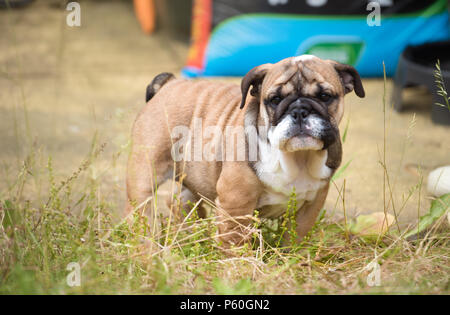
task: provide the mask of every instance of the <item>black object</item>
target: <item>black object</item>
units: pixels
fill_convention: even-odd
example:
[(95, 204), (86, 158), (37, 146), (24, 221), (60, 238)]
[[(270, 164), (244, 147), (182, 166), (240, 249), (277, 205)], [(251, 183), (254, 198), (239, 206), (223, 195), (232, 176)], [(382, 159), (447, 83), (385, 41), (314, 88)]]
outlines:
[(22, 7), (32, 2), (34, 0), (0, 0), (0, 8), (17, 8)]
[[(212, 0), (213, 10), (213, 28), (224, 20), (232, 17), (245, 14), (264, 13), (272, 14), (276, 13), (281, 14), (324, 15), (367, 16), (368, 12), (367, 5), (367, 1), (354, 1), (344, 0), (322, 1), (306, 1), (254, 0), (250, 1), (234, 0)], [(403, 0), (399, 1), (395, 1), (395, 5), (392, 3), (388, 5), (382, 5), (380, 9), (380, 14), (384, 17), (394, 14), (413, 14), (426, 9), (435, 3), (436, 0)]]
[(417, 85), (425, 86), (433, 96), (433, 102), (431, 112), (433, 122), (445, 125), (450, 125), (450, 110), (446, 107), (436, 105), (436, 103), (445, 104), (443, 97), (437, 94), (437, 86), (435, 80), (435, 73), (437, 60), (440, 61), (441, 70), (444, 83), (447, 89), (450, 88), (450, 41), (428, 43), (416, 46), (408, 46), (404, 51), (400, 57), (394, 81), (394, 88), (392, 98), (395, 110), (402, 111), (402, 89), (406, 87), (419, 86)]

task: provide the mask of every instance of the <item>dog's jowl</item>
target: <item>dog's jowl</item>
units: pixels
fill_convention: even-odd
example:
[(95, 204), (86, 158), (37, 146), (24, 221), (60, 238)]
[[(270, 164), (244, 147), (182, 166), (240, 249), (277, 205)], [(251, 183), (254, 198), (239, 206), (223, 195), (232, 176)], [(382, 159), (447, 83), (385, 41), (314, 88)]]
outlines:
[(364, 90), (359, 75), (353, 67), (307, 55), (285, 59), (275, 64), (264, 64), (254, 68), (242, 79), (241, 86), (204, 80), (194, 81), (179, 79), (168, 73), (159, 74), (147, 88), (147, 103), (138, 116), (132, 129), (132, 147), (127, 170), (127, 181), (128, 213), (141, 204), (152, 219), (153, 202), (149, 201), (157, 186), (176, 175), (186, 190), (185, 196), (193, 202), (201, 196), (215, 201), (218, 229), (225, 246), (235, 245), (239, 246), (250, 240), (251, 217), (257, 208), (262, 217), (275, 218), (283, 215), (291, 193), (295, 189), (298, 207), (297, 216), (297, 234), (300, 239), (309, 231), (326, 199), (330, 179), (341, 163), (342, 150), (338, 126), (343, 116), (345, 94), (354, 91), (360, 97), (364, 97)]

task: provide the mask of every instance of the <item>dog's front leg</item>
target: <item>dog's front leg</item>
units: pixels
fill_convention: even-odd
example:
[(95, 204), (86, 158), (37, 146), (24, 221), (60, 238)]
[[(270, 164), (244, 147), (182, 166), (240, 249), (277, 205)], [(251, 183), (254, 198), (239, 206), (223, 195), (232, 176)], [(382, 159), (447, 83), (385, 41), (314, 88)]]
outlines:
[(217, 208), (216, 212), (219, 234), (219, 238), (222, 242), (226, 250), (232, 246), (240, 246), (250, 242), (252, 235), (251, 225), (253, 212), (256, 208), (258, 199), (260, 195), (259, 180), (256, 175), (246, 162), (232, 162), (224, 164), (222, 171), (216, 186), (217, 192), (216, 204)]
[[(310, 202), (306, 203), (298, 210), (296, 219), (297, 227), (296, 229), (297, 239), (299, 241), (309, 232), (314, 225), (318, 215), (324, 204), (328, 193), (329, 187), (329, 182), (327, 185), (318, 191), (314, 200)], [(331, 177), (341, 164), (342, 156), (342, 144), (340, 140), (340, 136), (338, 130), (336, 140), (333, 144), (328, 147), (327, 152), (327, 157), (326, 166), (332, 171), (330, 175)]]
[(300, 242), (303, 238), (311, 229), (314, 225), (316, 221), (317, 217), (321, 210), (325, 202), (327, 194), (328, 194), (329, 184), (318, 191), (314, 200), (310, 202), (306, 203), (298, 210), (296, 219), (297, 227), (296, 226), (297, 241)]
[[(298, 210), (296, 219), (297, 225), (296, 231), (298, 240), (299, 242), (307, 234), (314, 225), (318, 215), (324, 204), (328, 193), (329, 187), (329, 182), (327, 185), (318, 191), (314, 200), (310, 202), (306, 203)], [(336, 141), (331, 145), (327, 149), (327, 158), (326, 165), (331, 171), (330, 177), (332, 176), (341, 164), (342, 158), (342, 144), (340, 138), (339, 131), (337, 131)]]

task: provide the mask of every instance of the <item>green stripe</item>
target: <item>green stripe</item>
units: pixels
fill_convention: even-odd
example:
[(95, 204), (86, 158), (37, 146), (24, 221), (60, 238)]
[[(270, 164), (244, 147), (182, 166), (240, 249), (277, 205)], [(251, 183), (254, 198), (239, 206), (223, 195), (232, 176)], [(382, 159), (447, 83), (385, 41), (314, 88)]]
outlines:
[[(365, 20), (367, 16), (372, 11), (367, 11), (367, 15), (317, 15), (295, 14), (269, 13), (252, 13), (244, 14), (236, 16), (226, 19), (218, 24), (213, 30), (212, 35), (227, 24), (240, 19), (252, 17), (266, 17), (271, 18), (292, 19), (315, 20), (319, 19), (326, 20)], [(398, 18), (423, 17), (428, 18), (435, 15), (441, 14), (447, 10), (447, 0), (437, 0), (434, 4), (423, 10), (411, 13), (406, 13), (392, 14), (386, 15), (386, 17), (393, 18)]]

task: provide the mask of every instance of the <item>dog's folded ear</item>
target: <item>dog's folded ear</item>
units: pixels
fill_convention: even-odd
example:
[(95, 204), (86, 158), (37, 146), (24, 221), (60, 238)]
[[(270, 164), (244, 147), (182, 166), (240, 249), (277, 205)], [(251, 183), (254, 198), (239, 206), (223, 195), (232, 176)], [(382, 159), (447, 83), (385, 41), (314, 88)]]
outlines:
[(339, 62), (333, 62), (334, 66), (340, 77), (344, 87), (346, 94), (354, 90), (357, 96), (361, 97), (361, 98), (365, 97), (365, 93), (360, 76), (356, 69), (350, 65), (338, 63)]
[(250, 94), (253, 96), (257, 96), (260, 91), (261, 85), (264, 78), (268, 70), (272, 64), (263, 64), (252, 69), (246, 74), (241, 83), (242, 99), (240, 107), (242, 109), (245, 105), (246, 100), (249, 89), (252, 87)]

